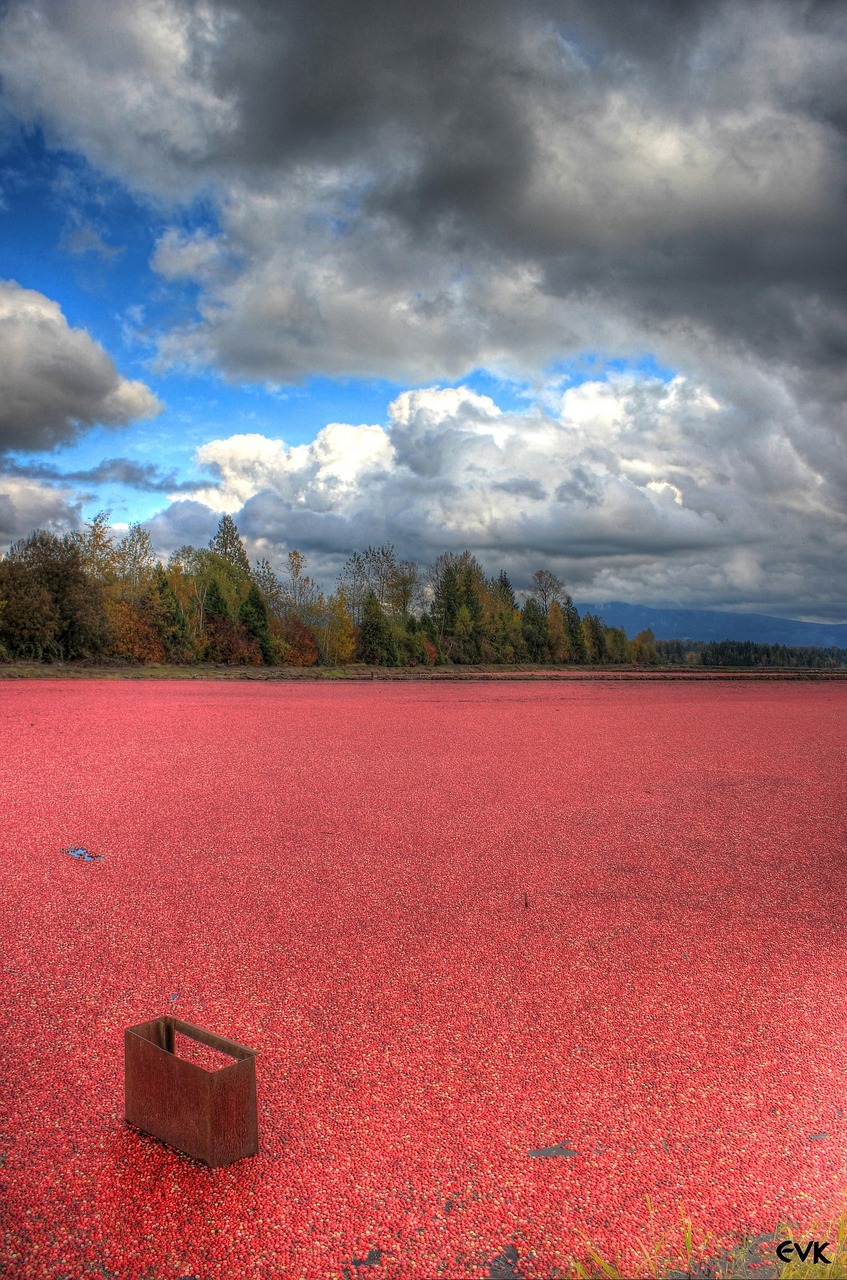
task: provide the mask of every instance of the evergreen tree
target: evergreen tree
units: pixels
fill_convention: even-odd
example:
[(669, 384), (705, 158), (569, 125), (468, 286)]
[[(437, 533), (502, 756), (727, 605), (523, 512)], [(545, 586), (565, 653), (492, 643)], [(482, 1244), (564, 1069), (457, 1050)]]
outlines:
[(207, 620), (222, 619), (226, 621), (231, 621), (232, 617), (230, 609), (224, 596), (217, 578), (213, 577), (209, 580), (204, 602), (204, 615)]
[(548, 629), (547, 619), (538, 601), (532, 596), (527, 599), (521, 614), (521, 626), (530, 660), (534, 662), (544, 662), (547, 657)]
[(503, 570), (498, 577), (485, 584), (481, 595), (483, 607), (480, 647), (482, 661), (496, 663), (511, 663), (525, 658), (525, 643), (521, 627), (521, 616), (510, 581)]
[(485, 589), (485, 581), (482, 569), (474, 557), (468, 554), (459, 571), (459, 603), (454, 630), (457, 643), (459, 661), (471, 663), (480, 661), (483, 611), (483, 593)]
[(625, 630), (622, 628), (604, 627), (605, 661), (616, 664), (623, 664), (630, 660), (631, 652), (631, 646), (627, 639)]
[(510, 608), (514, 610), (518, 608), (516, 597), (509, 578), (504, 569), (500, 573), (493, 586), (492, 590), (502, 602)]
[(148, 604), (167, 656), (178, 662), (188, 661), (190, 657), (187, 620), (183, 609), (163, 567), (158, 563), (155, 568), (148, 596)]
[(269, 615), (267, 605), (260, 589), (255, 581), (251, 581), (248, 593), (239, 610), (239, 620), (249, 636), (258, 644), (264, 661), (269, 664), (274, 660), (269, 629)]
[(397, 666), (397, 653), (391, 626), (379, 603), (375, 593), (370, 590), (365, 597), (361, 624), (359, 630), (359, 643), (358, 648), (360, 661), (374, 665), (389, 666)]
[[(452, 639), (458, 612), (461, 603), (458, 571), (453, 557), (448, 553), (435, 587), (431, 612), (437, 628), (439, 641), (443, 647)], [(445, 560), (443, 555), (438, 561)]]
[(221, 518), (215, 535), (208, 544), (209, 549), (226, 561), (237, 570), (247, 575), (250, 575), (250, 565), (244, 546), (233, 518), (225, 513)]
[(26, 565), (6, 558), (0, 561), (0, 650), (13, 657), (41, 660), (50, 655), (59, 626), (59, 613), (52, 593), (39, 581)]
[(597, 616), (586, 613), (582, 620), (582, 629), (585, 647), (586, 660), (593, 664), (603, 663), (606, 654), (605, 643), (605, 629), (601, 619)]
[(581, 620), (578, 612), (570, 596), (567, 596), (563, 608), (563, 612), (568, 639), (569, 651), (569, 662), (584, 663), (588, 660)]

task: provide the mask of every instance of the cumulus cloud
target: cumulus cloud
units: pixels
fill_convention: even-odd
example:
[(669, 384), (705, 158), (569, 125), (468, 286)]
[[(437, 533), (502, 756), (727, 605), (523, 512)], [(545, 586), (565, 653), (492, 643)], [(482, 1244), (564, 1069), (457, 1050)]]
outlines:
[(92, 4), (92, 0), (10, 0), (0, 27), (0, 70), (9, 107), (135, 188), (172, 201), (212, 192), (221, 232), (187, 233), (176, 223), (162, 235), (153, 263), (166, 279), (195, 279), (202, 289), (195, 323), (165, 337), (163, 360), (210, 363), (233, 377), (292, 379), (314, 372), (377, 373), (405, 380), (460, 376), (475, 366), (532, 368), (559, 355), (607, 346), (615, 356), (637, 347), (677, 358), (685, 354), (685, 335), (743, 344), (752, 357), (839, 368), (846, 344), (843, 227), (846, 103), (842, 70), (847, 18), (841, 5), (778, 3), (753, 8), (711, 0), (679, 7), (655, 0), (621, 15), (619, 3), (483, 0), (343, 4), (338, 0), (267, 6), (252, 0)]
[(5, 550), (7, 546), (37, 528), (49, 530), (60, 535), (80, 527), (82, 523), (81, 505), (70, 488), (57, 488), (28, 478), (7, 476), (3, 478), (0, 490), (0, 546)]
[[(200, 460), (215, 475), (199, 503), (180, 503), (160, 518), (163, 540), (174, 521), (184, 531), (208, 510), (239, 512), (256, 546), (276, 547), (295, 535), (324, 557), (388, 535), (414, 557), (457, 543), (504, 559), (520, 574), (533, 557), (547, 557), (597, 596), (762, 603), (833, 598), (847, 507), (847, 267), (844, 234), (847, 8), (824, 1), (747, 6), (721, 0), (623, 5), (617, 0), (427, 0), (316, 0), (268, 5), (258, 0), (115, 0), (106, 7), (91, 0), (9, 0), (0, 19), (0, 71), (7, 110), (153, 200), (166, 219), (151, 262), (162, 283), (197, 297), (194, 316), (158, 337), (160, 366), (210, 367), (232, 380), (289, 382), (314, 374), (386, 377), (407, 388), (382, 426), (330, 425), (305, 447), (250, 436), (211, 442)], [(645, 353), (679, 375), (669, 385), (645, 378), (554, 389), (550, 368), (587, 353), (636, 363)], [(480, 368), (522, 380), (538, 393), (536, 407), (514, 414), (465, 393), (421, 390), (421, 384), (460, 380)], [(45, 443), (104, 412), (60, 409), (78, 393), (69, 387), (38, 420)], [(197, 196), (212, 213), (202, 231), (183, 212)], [(150, 392), (119, 380), (124, 403)], [(42, 383), (24, 386), (18, 413)]]
[(165, 0), (148, 0), (142, 5), (126, 0), (113, 0), (107, 5), (76, 0), (58, 6), (45, 0), (7, 5), (2, 27), (0, 66), (6, 100), (21, 120), (41, 124), (54, 144), (85, 153), (97, 166), (149, 191), (189, 194), (203, 178), (204, 167), (234, 125), (231, 103), (214, 89), (214, 60), (223, 54), (229, 21), (224, 7), (207, 4), (186, 5)]
[[(501, 410), (492, 398), (461, 388), (405, 391), (392, 402), (386, 426), (330, 424), (309, 444), (292, 447), (260, 435), (241, 435), (210, 442), (198, 451), (197, 461), (215, 472), (217, 484), (159, 514), (154, 534), (167, 551), (185, 540), (186, 529), (209, 528), (212, 511), (233, 513), (253, 555), (278, 562), (294, 547), (306, 553), (317, 575), (330, 583), (352, 550), (390, 540), (402, 556), (427, 563), (444, 550), (472, 549), (490, 573), (506, 567), (520, 586), (543, 563), (562, 575), (577, 596), (691, 603), (703, 600), (744, 607), (787, 607), (790, 600), (837, 608), (839, 565), (847, 543), (847, 524), (839, 510), (800, 496), (825, 490), (827, 482), (768, 422), (750, 425), (746, 437), (733, 428), (740, 407), (679, 375), (670, 381), (625, 375), (564, 389), (554, 413), (532, 405), (521, 412)], [(759, 471), (759, 488), (750, 484), (750, 472)]]
[(86, 331), (70, 327), (58, 304), (38, 292), (23, 288), (13, 281), (0, 281), (0, 449), (42, 450), (70, 441), (81, 431), (95, 424), (121, 425), (157, 414), (162, 409), (158, 400), (145, 384), (120, 377), (109, 355)]

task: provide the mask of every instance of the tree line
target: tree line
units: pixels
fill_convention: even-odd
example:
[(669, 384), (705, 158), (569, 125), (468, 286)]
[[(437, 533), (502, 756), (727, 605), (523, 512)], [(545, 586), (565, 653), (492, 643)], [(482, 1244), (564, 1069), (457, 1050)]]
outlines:
[(704, 641), (659, 640), (656, 644), (658, 661), (663, 665), (677, 665), (712, 667), (816, 669), (837, 669), (847, 667), (847, 649), (835, 647), (794, 646), (733, 640), (702, 642)]
[[(445, 552), (427, 569), (399, 559), (390, 543), (351, 554), (329, 595), (307, 572), (307, 559), (297, 550), (290, 551), (280, 573), (265, 558), (251, 565), (233, 518), (225, 514), (207, 547), (181, 546), (163, 563), (155, 556), (148, 531), (136, 523), (119, 539), (109, 526), (107, 512), (101, 512), (81, 530), (61, 536), (39, 529), (12, 545), (0, 562), (0, 658), (48, 661), (85, 659), (131, 663), (334, 666), (357, 662), (381, 666), (433, 666), (437, 664), (650, 664), (692, 660), (656, 642), (650, 630), (631, 638), (590, 613), (580, 615), (560, 578), (545, 568), (535, 572), (521, 604), (505, 571), (489, 578), (471, 551)], [(707, 665), (705, 650), (696, 657)]]

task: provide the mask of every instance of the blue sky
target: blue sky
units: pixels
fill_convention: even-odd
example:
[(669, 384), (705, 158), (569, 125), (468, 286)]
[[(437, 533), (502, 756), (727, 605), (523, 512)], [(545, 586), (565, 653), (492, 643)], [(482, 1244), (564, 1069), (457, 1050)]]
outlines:
[(309, 5), (127, 0), (11, 0), (0, 17), (0, 548), (39, 525), (66, 532), (107, 507), (117, 527), (143, 520), (163, 558), (183, 542), (205, 543), (224, 511), (234, 515), (251, 554), (280, 564), (295, 546), (328, 586), (351, 551), (385, 540), (425, 566), (443, 550), (470, 548), (491, 573), (505, 567), (519, 587), (542, 565), (559, 573), (577, 598), (744, 610), (843, 622), (846, 488), (843, 272), (843, 9), (778, 5), (753, 11), (712, 3), (627, 11), (608, 3), (549, 4), (467, 6), (364, 3), (354, 17), (328, 0)]

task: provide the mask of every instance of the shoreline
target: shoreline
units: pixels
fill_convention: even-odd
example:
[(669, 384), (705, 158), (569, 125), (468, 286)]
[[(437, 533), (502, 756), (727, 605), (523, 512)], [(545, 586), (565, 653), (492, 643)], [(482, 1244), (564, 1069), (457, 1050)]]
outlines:
[(786, 681), (795, 682), (847, 680), (847, 669), (781, 668), (711, 668), (555, 667), (522, 665), (512, 668), (472, 665), (466, 667), (406, 668), (351, 666), (342, 668), (314, 667), (239, 667), (209, 664), (195, 666), (119, 665), (56, 662), (52, 663), (0, 663), (0, 680), (35, 679), (191, 680), (288, 682), (292, 681), (339, 682), (406, 682), (599, 681), (737, 681), (760, 682)]

